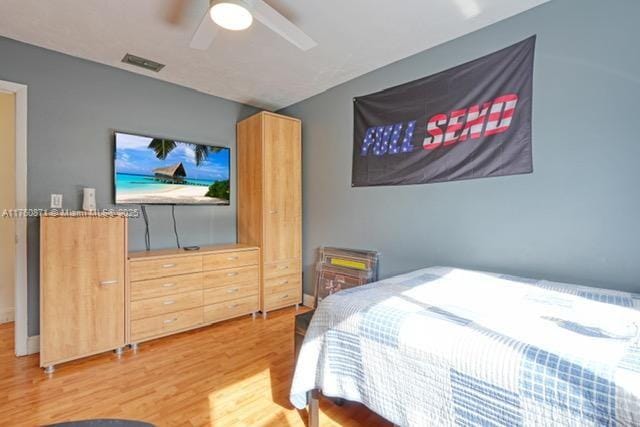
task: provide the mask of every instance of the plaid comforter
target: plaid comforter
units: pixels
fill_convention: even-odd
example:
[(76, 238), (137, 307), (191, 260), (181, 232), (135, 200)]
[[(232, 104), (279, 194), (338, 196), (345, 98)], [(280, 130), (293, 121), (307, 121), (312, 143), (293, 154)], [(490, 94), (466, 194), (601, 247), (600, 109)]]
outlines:
[(290, 397), (297, 408), (306, 406), (306, 392), (319, 387), (325, 395), (360, 402), (395, 424), (406, 426), (477, 426), (563, 425), (567, 426), (610, 425), (640, 426), (640, 295), (516, 277), (435, 266), (332, 295), (320, 304), (309, 327), (297, 364)]

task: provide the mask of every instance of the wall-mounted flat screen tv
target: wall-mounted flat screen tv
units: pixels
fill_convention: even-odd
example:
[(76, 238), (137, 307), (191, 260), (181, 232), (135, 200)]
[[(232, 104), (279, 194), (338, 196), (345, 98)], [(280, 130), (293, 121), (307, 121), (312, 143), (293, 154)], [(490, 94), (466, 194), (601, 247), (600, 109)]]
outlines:
[(230, 151), (228, 147), (186, 142), (177, 140), (115, 132), (115, 204), (229, 205), (230, 201)]

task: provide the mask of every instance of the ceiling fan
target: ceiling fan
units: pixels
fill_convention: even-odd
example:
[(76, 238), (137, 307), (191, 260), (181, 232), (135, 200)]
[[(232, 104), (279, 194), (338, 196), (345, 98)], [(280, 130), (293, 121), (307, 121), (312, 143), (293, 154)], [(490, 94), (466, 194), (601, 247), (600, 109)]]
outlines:
[[(254, 18), (291, 43), (304, 51), (311, 49), (318, 45), (315, 41), (290, 21), (262, 0), (209, 0), (209, 8), (194, 34), (190, 44), (191, 49), (207, 50), (213, 42), (220, 27), (236, 31), (246, 29), (251, 26)], [(173, 24), (180, 23), (191, 0), (172, 0), (166, 19)]]

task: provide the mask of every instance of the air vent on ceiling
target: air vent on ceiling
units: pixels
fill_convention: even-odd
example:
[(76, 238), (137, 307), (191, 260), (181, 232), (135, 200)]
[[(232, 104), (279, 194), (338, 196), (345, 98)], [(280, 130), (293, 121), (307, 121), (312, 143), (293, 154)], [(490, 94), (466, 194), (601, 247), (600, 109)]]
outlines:
[(156, 72), (158, 72), (165, 67), (165, 65), (140, 57), (127, 53), (122, 60), (123, 63), (125, 63), (147, 69)]

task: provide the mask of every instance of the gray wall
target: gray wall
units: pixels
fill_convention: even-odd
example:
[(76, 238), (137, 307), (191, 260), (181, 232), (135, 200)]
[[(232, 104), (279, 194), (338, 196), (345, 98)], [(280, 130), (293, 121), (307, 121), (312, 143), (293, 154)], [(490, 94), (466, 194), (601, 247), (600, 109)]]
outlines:
[[(232, 147), (232, 198), (230, 207), (176, 207), (176, 213), (183, 244), (205, 244), (236, 241), (235, 206), (235, 122), (255, 112), (253, 108), (139, 75), (9, 40), (0, 37), (0, 79), (28, 85), (28, 207), (33, 208), (48, 208), (51, 192), (64, 194), (64, 208), (75, 209), (81, 208), (81, 187), (96, 187), (98, 208), (113, 206), (113, 152), (112, 129), (179, 138), (189, 141), (221, 144)], [(28, 265), (29, 335), (39, 334), (38, 221), (30, 219), (28, 231)], [(175, 245), (169, 207), (150, 207), (152, 248), (171, 247)], [(130, 246), (132, 250), (144, 249), (144, 227), (142, 219), (131, 219), (130, 224)]]
[[(640, 235), (637, 215), (640, 210), (640, 145), (637, 128), (640, 93), (640, 56), (638, 52), (640, 4), (637, 0), (555, 0), (536, 9), (373, 72), (282, 111), (303, 119), (303, 232), (306, 293), (312, 293), (312, 267), (318, 246), (327, 245), (380, 249), (383, 277), (430, 265), (452, 265), (640, 292)], [(435, 73), (510, 45), (536, 33), (538, 37), (534, 83), (534, 174), (427, 185), (353, 189), (350, 185), (352, 142), (352, 98)]]

